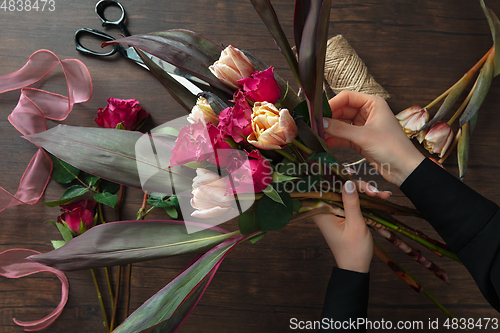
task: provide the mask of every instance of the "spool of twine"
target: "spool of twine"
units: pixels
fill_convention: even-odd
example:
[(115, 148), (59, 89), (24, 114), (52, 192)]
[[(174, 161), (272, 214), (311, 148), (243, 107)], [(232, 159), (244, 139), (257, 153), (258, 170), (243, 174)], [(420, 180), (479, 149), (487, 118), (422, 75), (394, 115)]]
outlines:
[(332, 90), (337, 94), (343, 90), (348, 90), (360, 92), (379, 96), (385, 99), (389, 98), (390, 96), (381, 85), (378, 84), (368, 70), (365, 64), (348, 42), (342, 35), (337, 35), (329, 40), (327, 46), (325, 65), (325, 79)]

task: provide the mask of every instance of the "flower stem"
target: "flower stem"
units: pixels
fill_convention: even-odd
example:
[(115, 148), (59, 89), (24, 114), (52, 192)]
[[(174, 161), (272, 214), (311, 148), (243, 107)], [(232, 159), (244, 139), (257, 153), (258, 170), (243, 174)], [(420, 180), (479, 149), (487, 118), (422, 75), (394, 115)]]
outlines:
[(292, 142), (292, 144), (304, 152), (311, 155), (315, 152), (297, 140), (295, 138)]
[(477, 83), (477, 79), (475, 83), (476, 84), (474, 84), (466, 98), (449, 121), (446, 123), (450, 126), (452, 125), (454, 121), (458, 118), (469, 102), (475, 90)]
[(299, 162), (295, 157), (281, 149), (276, 149), (274, 151), (286, 158), (290, 161), (295, 163), (299, 163)]
[(93, 281), (95, 286), (98, 298), (102, 313), (103, 317), (103, 323), (107, 331), (108, 329), (109, 331), (109, 324), (106, 312), (103, 301), (101, 292), (99, 286), (94, 269), (90, 269), (92, 276)]
[(118, 299), (119, 301), (120, 286), (122, 267), (123, 266), (118, 266), (117, 269), (117, 282), (114, 303), (114, 305), (112, 313), (111, 321), (109, 329), (110, 333), (114, 328), (116, 319), (117, 311)]

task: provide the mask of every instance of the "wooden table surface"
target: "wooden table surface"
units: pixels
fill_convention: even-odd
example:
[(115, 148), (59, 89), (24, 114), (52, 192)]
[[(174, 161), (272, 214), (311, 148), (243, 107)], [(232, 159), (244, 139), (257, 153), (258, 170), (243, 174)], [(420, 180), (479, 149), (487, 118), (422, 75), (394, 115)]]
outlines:
[[(478, 1), (464, 0), (420, 0), (412, 1), (390, 0), (332, 0), (330, 35), (343, 34), (366, 63), (370, 71), (393, 97), (388, 101), (394, 113), (413, 105), (424, 106), (454, 83), (488, 51), (492, 44), (489, 28)], [(256, 244), (241, 244), (224, 261), (206, 293), (179, 332), (288, 332), (290, 319), (319, 320), (326, 287), (334, 260), (320, 233), (310, 220), (269, 234)], [(93, 79), (94, 93), (90, 102), (76, 105), (65, 123), (71, 125), (92, 126), (97, 109), (105, 106), (107, 97), (136, 98), (152, 116), (147, 126), (154, 127), (185, 113), (148, 71), (117, 55), (108, 60), (81, 55), (74, 49), (73, 34), (80, 27), (100, 28), (100, 22), (94, 12), (95, 1), (55, 0), (55, 11), (13, 11), (0, 9), (0, 76), (20, 69), (35, 50), (50, 49), (62, 59), (75, 58), (85, 62)], [(128, 27), (132, 35), (178, 28), (196, 31), (219, 43), (247, 49), (275, 68), (280, 75), (291, 82), (293, 78), (282, 57), (249, 1), (239, 0), (142, 1), (122, 0), (128, 16)], [(500, 84), (496, 78), (482, 107), (471, 145), (469, 169), (465, 182), (479, 192), (499, 204), (500, 136)], [(487, 303), (466, 270), (457, 263), (426, 253), (448, 272), (452, 285), (447, 285), (400, 253), (390, 244), (376, 237), (379, 242), (420, 280), (455, 316), (469, 318), (500, 317)], [(426, 297), (411, 290), (375, 257), (371, 269), (369, 320), (424, 321), (439, 319), (442, 323), (446, 318)], [(0, 278), (0, 333), (22, 332), (11, 319), (32, 320), (46, 315), (59, 303), (60, 287), (58, 280), (50, 274), (39, 274), (18, 280)], [(29, 248), (44, 252), (51, 250), (50, 239), (61, 239), (54, 227), (44, 221), (57, 219), (58, 209), (45, 207), (40, 203), (34, 206), (16, 206), (0, 214), (0, 251), (15, 248)], [(68, 272), (71, 287), (69, 300), (63, 314), (46, 332), (104, 332), (97, 297), (88, 271)], [(0, 185), (14, 193), (25, 166), (37, 148), (24, 141), (8, 121), (7, 116), (18, 102), (19, 91), (0, 94)], [(133, 265), (131, 310), (136, 308), (175, 277), (191, 260), (193, 256), (182, 256)], [(293, 0), (272, 0), (287, 35), (292, 38)], [(132, 220), (140, 205), (141, 191), (129, 189), (124, 217)], [(62, 93), (65, 86), (59, 70), (35, 86)], [(379, 188), (393, 191), (393, 201), (410, 205), (399, 189), (376, 177)], [(55, 200), (63, 193), (63, 187), (51, 181), (43, 201)], [(409, 220), (411, 224), (431, 234), (435, 234), (425, 221)], [(456, 176), (456, 158), (454, 153), (446, 162), (445, 167)], [(488, 5), (500, 15), (500, 3), (489, 0)], [(343, 152), (343, 158), (354, 159), (354, 154)], [(233, 231), (235, 223), (225, 226)], [(106, 30), (117, 37), (117, 31)], [(151, 215), (162, 219), (162, 213)]]

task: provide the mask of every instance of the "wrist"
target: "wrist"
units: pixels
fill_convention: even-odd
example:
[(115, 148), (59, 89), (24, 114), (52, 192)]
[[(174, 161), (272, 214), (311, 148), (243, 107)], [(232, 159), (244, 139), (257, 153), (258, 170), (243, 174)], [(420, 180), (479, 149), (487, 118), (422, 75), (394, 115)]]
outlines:
[(426, 157), (418, 151), (414, 146), (412, 150), (406, 154), (402, 155), (397, 169), (392, 182), (399, 187), (406, 179), (420, 164)]

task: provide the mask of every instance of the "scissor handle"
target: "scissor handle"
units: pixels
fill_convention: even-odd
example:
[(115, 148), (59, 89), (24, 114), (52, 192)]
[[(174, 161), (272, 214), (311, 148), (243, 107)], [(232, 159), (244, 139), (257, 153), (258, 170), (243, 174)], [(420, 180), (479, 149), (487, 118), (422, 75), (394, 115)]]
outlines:
[(106, 53), (93, 51), (85, 47), (80, 43), (80, 39), (81, 35), (85, 33), (90, 34), (96, 36), (105, 40), (109, 40), (111, 41), (116, 39), (103, 32), (94, 29), (86, 28), (81, 28), (75, 32), (75, 38), (74, 36), (76, 46), (76, 50), (81, 52), (85, 54), (88, 54), (96, 56), (110, 56), (118, 52), (122, 52), (123, 47), (119, 44), (113, 45), (113, 49)]
[[(96, 5), (95, 10), (97, 15), (102, 22), (102, 26), (113, 25), (118, 27), (126, 37), (131, 35), (127, 29), (124, 23), (126, 17), (126, 13), (124, 8), (121, 3), (115, 0), (100, 0)], [(105, 9), (110, 6), (115, 6), (121, 9), (121, 17), (115, 21), (111, 21), (106, 18), (104, 13)]]

